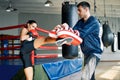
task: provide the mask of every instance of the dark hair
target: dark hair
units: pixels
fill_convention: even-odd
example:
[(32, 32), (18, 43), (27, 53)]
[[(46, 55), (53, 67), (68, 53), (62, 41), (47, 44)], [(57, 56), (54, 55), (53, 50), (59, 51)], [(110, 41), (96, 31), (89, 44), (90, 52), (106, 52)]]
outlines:
[(90, 10), (90, 4), (88, 2), (84, 1), (80, 2), (77, 6), (77, 7), (81, 6), (85, 8), (88, 7)]
[(28, 20), (27, 24), (28, 22), (28, 24), (37, 23), (35, 20)]

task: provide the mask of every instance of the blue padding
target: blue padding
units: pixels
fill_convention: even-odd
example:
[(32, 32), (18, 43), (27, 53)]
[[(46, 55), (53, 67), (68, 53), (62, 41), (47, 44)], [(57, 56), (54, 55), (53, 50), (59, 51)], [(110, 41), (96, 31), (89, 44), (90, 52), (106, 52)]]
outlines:
[(66, 59), (62, 61), (60, 61), (49, 63), (42, 64), (42, 65), (50, 79), (51, 80), (58, 80), (58, 79), (66, 76), (73, 73), (81, 70), (82, 66), (82, 60), (79, 58), (75, 59)]
[(11, 80), (11, 79), (17, 72), (21, 67), (22, 69), (22, 66), (12, 65), (0, 65), (0, 80)]

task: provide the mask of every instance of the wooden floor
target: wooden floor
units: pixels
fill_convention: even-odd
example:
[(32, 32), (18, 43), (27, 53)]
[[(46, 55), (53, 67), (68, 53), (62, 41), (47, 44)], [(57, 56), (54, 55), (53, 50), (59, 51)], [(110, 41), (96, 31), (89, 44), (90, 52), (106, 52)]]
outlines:
[[(97, 67), (96, 72), (96, 80), (120, 80), (120, 62), (100, 62)], [(77, 72), (73, 74), (65, 77), (59, 80), (80, 80), (80, 77), (81, 73), (79, 72)]]
[(96, 80), (120, 80), (120, 62), (100, 62), (96, 70)]

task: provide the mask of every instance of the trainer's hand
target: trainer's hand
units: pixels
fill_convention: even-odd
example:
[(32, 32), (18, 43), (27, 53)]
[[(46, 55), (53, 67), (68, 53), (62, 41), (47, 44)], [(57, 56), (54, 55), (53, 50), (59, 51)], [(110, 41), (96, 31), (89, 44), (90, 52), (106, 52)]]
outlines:
[(63, 24), (55, 26), (53, 30), (50, 31), (48, 35), (53, 38), (58, 38), (57, 33), (62, 30), (68, 30), (69, 28), (69, 27), (67, 23), (63, 23)]
[(51, 31), (56, 32), (58, 32), (62, 30), (68, 30), (69, 29), (69, 25), (67, 23), (63, 23), (63, 24), (55, 26), (53, 30)]
[(69, 29), (69, 25), (66, 23), (64, 23), (61, 25), (62, 29), (60, 30), (68, 30)]
[(56, 25), (52, 31), (54, 32), (56, 32), (60, 31), (62, 27), (60, 26), (62, 25), (57, 25), (57, 27)]

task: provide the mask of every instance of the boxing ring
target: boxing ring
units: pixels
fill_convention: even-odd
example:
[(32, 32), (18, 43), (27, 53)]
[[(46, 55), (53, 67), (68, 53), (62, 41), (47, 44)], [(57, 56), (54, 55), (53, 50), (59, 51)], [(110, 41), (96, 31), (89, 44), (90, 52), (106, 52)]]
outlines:
[[(47, 53), (41, 54), (43, 53), (37, 53), (34, 51), (31, 52), (31, 57), (32, 63), (34, 66), (34, 80), (57, 80), (71, 74), (81, 70), (82, 66), (82, 59), (78, 57), (79, 58), (71, 59), (67, 59), (63, 58), (61, 53)], [(25, 80), (25, 76), (23, 70), (22, 63), (19, 54), (15, 54), (15, 50), (19, 52), (20, 47), (19, 37), (21, 36), (17, 35), (3, 35), (3, 33), (0, 37), (1, 44), (0, 51), (1, 49), (0, 60), (0, 79), (5, 80)], [(61, 48), (63, 47), (51, 46), (42, 46), (38, 49), (42, 51), (44, 50), (47, 51), (55, 51), (63, 49)], [(25, 25), (23, 24), (21, 25), (10, 26), (6, 27), (0, 28), (0, 32), (2, 30), (6, 30), (20, 28)], [(39, 31), (46, 33), (50, 32), (49, 31), (39, 28)], [(16, 41), (15, 41), (16, 39), (19, 43), (15, 43)], [(8, 53), (11, 52), (11, 54)]]

